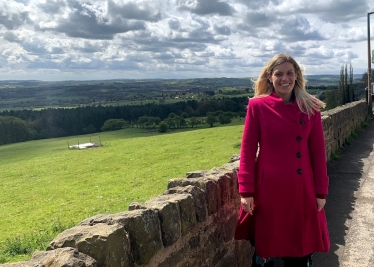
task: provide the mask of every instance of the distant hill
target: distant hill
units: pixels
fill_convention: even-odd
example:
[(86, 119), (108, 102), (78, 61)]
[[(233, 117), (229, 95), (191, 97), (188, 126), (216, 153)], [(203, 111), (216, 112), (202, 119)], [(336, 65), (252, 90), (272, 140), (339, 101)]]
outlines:
[[(13, 87), (16, 85), (30, 85), (35, 86), (36, 84), (40, 86), (57, 85), (89, 85), (115, 83), (131, 84), (132, 83), (156, 83), (197, 84), (219, 85), (221, 86), (226, 84), (224, 83), (231, 83), (235, 85), (248, 85), (251, 81), (256, 79), (258, 77), (247, 77), (237, 78), (221, 77), (219, 78), (201, 78), (179, 79), (122, 79), (100, 80), (76, 80), (54, 81), (28, 80), (0, 80), (0, 85), (6, 87), (7, 85)], [(324, 75), (305, 75), (309, 83), (314, 83), (318, 84), (327, 83), (334, 83), (339, 81), (339, 75), (322, 74)], [(354, 80), (358, 81), (362, 78), (362, 74), (354, 74)]]
[[(328, 86), (338, 85), (339, 81), (340, 75), (307, 75), (305, 76), (308, 82), (308, 85), (315, 86), (323, 85)], [(360, 81), (362, 77), (362, 75), (360, 74), (354, 74), (353, 77), (353, 83), (356, 83)]]
[[(0, 81), (0, 112), (6, 110), (33, 109), (41, 109), (49, 107), (68, 108), (91, 105), (131, 105), (153, 103), (165, 103), (191, 99), (198, 100), (219, 97), (248, 96), (252, 91), (254, 78), (247, 77), (237, 78), (220, 77), (220, 78), (163, 79), (143, 79), (139, 80), (133, 79), (99, 80), (74, 81), (72, 80), (66, 81), (48, 81), (26, 80), (6, 80)], [(337, 88), (339, 81), (339, 75), (307, 75), (307, 90), (318, 90), (333, 89)], [(354, 75), (354, 83), (358, 83), (363, 75)]]

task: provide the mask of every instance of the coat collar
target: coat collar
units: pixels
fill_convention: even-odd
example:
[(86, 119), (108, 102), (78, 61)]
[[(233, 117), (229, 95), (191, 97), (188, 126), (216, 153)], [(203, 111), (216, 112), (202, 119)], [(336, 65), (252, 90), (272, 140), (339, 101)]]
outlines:
[(270, 101), (270, 103), (278, 104), (289, 105), (295, 105), (296, 103), (296, 99), (295, 101), (294, 93), (292, 97), (293, 99), (291, 103), (285, 103), (281, 97), (277, 95), (273, 90), (270, 95), (266, 98)]

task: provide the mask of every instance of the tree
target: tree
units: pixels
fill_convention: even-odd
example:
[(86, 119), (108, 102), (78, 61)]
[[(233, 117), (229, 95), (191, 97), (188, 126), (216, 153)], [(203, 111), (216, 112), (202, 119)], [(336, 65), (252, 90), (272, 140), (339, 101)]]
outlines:
[(208, 101), (201, 101), (197, 110), (196, 111), (196, 115), (199, 116), (206, 116), (208, 112), (215, 112), (213, 111), (218, 110), (218, 102), (210, 100)]
[[(186, 125), (183, 120), (179, 120), (176, 114), (180, 114), (181, 117), (185, 117), (187, 112), (189, 118), (184, 119), (193, 127), (206, 122), (195, 119), (191, 120), (190, 117), (196, 116), (205, 117), (207, 112), (215, 112), (222, 109), (233, 112), (244, 112), (248, 98), (246, 97), (234, 97), (229, 99), (205, 100), (189, 100), (181, 102), (166, 104), (160, 104), (150, 103), (142, 105), (120, 106), (102, 106), (98, 105), (92, 106), (82, 106), (70, 109), (58, 108), (48, 108), (40, 110), (13, 110), (0, 112), (0, 116), (11, 116), (23, 120), (26, 124), (27, 131), (30, 135), (29, 140), (86, 134), (100, 131), (106, 121), (110, 119), (122, 119), (130, 123), (139, 127), (155, 127), (170, 114), (170, 128), (185, 127)], [(0, 131), (0, 136), (3, 137), (8, 128), (2, 125)], [(114, 99), (116, 96), (108, 96), (109, 99)], [(10, 138), (11, 134), (7, 136)]]
[(178, 128), (181, 128), (186, 126), (187, 124), (186, 120), (184, 120), (186, 119), (180, 116), (176, 116), (174, 119), (176, 122)]
[[(354, 98), (353, 91), (353, 69), (351, 65), (350, 66), (350, 76), (348, 80), (348, 71), (347, 64), (344, 64), (346, 65), (341, 67), (341, 68), (339, 84), (338, 90), (340, 97), (341, 100), (340, 105), (343, 105), (347, 103), (352, 102), (354, 101), (353, 96)], [(349, 84), (348, 82), (349, 79)]]
[(342, 66), (340, 71), (340, 75), (338, 87), (338, 105), (341, 105), (346, 102), (345, 101), (344, 83), (344, 66)]
[(332, 108), (351, 102), (353, 102), (355, 98), (354, 94), (353, 79), (353, 69), (351, 65), (350, 64), (349, 74), (349, 78), (348, 75), (348, 69), (347, 64), (346, 64), (341, 67), (337, 93), (338, 94), (334, 95), (333, 91), (326, 91), (326, 100), (327, 108), (331, 109)]
[(86, 134), (94, 133), (96, 132), (96, 128), (91, 124), (89, 125), (85, 128), (83, 128), (83, 132)]
[(187, 105), (184, 110), (185, 110), (185, 111), (188, 115), (190, 117), (194, 115), (195, 111), (190, 105)]
[(349, 92), (348, 76), (347, 69), (347, 63), (344, 68), (344, 100), (343, 104), (351, 102)]
[(161, 122), (158, 126), (158, 132), (160, 133), (164, 133), (168, 131), (168, 127), (167, 123), (163, 122)]
[(147, 122), (148, 122), (149, 118), (148, 116), (142, 116), (138, 118), (137, 123), (142, 129)]
[(0, 144), (7, 144), (11, 143), (27, 141), (31, 139), (32, 135), (29, 128), (28, 128), (26, 122), (21, 119), (16, 117), (10, 116), (0, 116)]
[(207, 124), (211, 127), (212, 127), (215, 125), (213, 124), (218, 122), (218, 120), (217, 115), (216, 117), (213, 113), (209, 112), (208, 111), (207, 116), (205, 120)]
[(145, 122), (145, 127), (150, 128), (155, 128), (159, 123), (160, 125), (161, 119), (157, 117), (156, 117), (147, 117), (147, 120)]
[(158, 117), (151, 117), (151, 120), (153, 124), (153, 127), (155, 127), (161, 123), (161, 119)]
[(179, 118), (181, 118), (174, 113), (170, 113), (167, 118), (163, 121), (168, 125), (169, 129), (173, 128), (177, 128), (178, 125), (179, 127)]
[(224, 112), (226, 113), (221, 113), (218, 117), (218, 119), (219, 123), (223, 125), (231, 123), (232, 119), (232, 115), (231, 112)]
[(318, 92), (318, 93), (315, 97), (322, 101), (325, 101), (326, 97), (325, 91), (322, 91)]
[(219, 101), (220, 109), (220, 110), (225, 111), (230, 111), (235, 112), (239, 111), (239, 107), (236, 102), (230, 99), (224, 99)]
[(189, 116), (187, 112), (182, 112), (181, 115), (181, 117), (186, 118), (190, 117)]
[(196, 117), (192, 117), (189, 119), (189, 123), (193, 129), (194, 126), (196, 126), (201, 123), (199, 119)]
[(353, 79), (353, 68), (351, 64), (350, 65), (350, 70), (349, 87), (349, 94), (350, 102), (352, 102), (356, 100), (354, 92)]
[(331, 109), (336, 107), (340, 105), (340, 96), (338, 90), (329, 90), (325, 92), (326, 99), (326, 107), (327, 109)]
[(112, 131), (121, 129), (127, 125), (127, 122), (125, 120), (121, 119), (110, 119), (106, 121), (105, 121), (104, 125), (101, 128), (102, 131)]

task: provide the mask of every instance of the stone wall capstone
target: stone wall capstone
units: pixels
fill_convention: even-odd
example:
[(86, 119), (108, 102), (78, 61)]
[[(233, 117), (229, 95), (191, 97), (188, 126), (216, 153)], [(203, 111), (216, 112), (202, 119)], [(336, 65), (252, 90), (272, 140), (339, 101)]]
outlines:
[[(74, 227), (66, 230), (57, 236), (49, 245), (46, 252), (35, 252), (30, 261), (0, 265), (2, 267), (106, 267), (232, 267), (239, 267), (250, 266), (251, 262), (252, 247), (248, 241), (237, 241), (233, 239), (240, 201), (236, 175), (239, 165), (239, 155), (234, 155), (230, 162), (221, 167), (207, 171), (201, 170), (187, 173), (186, 177), (170, 180), (164, 193), (143, 203), (132, 203), (129, 207), (129, 211), (112, 214), (100, 214), (84, 220)], [(322, 113), (323, 124), (326, 143), (326, 155), (329, 160), (331, 154), (339, 150), (350, 136), (365, 120), (367, 116), (367, 104), (363, 101), (357, 101)]]

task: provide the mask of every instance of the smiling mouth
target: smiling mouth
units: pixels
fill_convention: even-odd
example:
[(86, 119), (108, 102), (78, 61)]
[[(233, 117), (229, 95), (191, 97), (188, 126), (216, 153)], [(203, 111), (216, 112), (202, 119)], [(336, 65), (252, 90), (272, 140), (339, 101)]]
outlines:
[(279, 84), (283, 87), (285, 87), (290, 85), (290, 83), (286, 83), (288, 84)]

